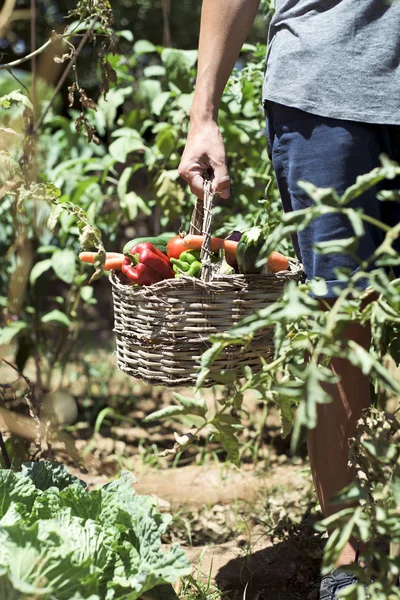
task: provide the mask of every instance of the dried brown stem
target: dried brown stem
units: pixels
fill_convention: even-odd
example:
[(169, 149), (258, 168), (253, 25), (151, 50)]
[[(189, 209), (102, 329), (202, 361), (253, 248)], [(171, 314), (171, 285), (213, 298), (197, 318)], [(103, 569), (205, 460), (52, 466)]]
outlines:
[(7, 68), (9, 69), (6, 69), (13, 78), (24, 88), (27, 93), (28, 97), (29, 95), (29, 91), (27, 87), (25, 85), (13, 72), (11, 68)]
[(36, 49), (36, 0), (31, 0), (31, 50), (32, 54), (31, 63), (32, 83), (31, 92), (31, 99), (33, 106), (33, 110), (34, 116), (36, 113), (36, 78), (37, 64), (35, 51)]
[(45, 118), (68, 75), (75, 64), (78, 57), (82, 49), (92, 33), (95, 25), (100, 17), (96, 16), (93, 21), (89, 28), (80, 42), (73, 57), (71, 59), (59, 81), (54, 91), (52, 96), (49, 101), (47, 106), (38, 121), (34, 129), (34, 133), (38, 130), (43, 123)]
[(3, 358), (3, 362), (7, 364), (11, 368), (26, 382), (29, 391), (24, 397), (26, 401), (28, 408), (29, 414), (31, 418), (35, 424), (37, 429), (36, 439), (41, 439), (41, 425), (40, 420), (34, 408), (32, 400), (33, 392), (33, 387), (31, 381), (16, 367), (11, 363), (7, 360)]
[(171, 0), (162, 0), (163, 23), (163, 43), (164, 47), (172, 47), (172, 39), (170, 25)]

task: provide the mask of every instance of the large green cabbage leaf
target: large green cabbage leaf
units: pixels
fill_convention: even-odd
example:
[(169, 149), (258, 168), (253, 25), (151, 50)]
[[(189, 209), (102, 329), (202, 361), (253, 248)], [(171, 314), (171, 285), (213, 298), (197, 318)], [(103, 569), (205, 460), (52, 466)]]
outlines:
[(135, 477), (124, 471), (119, 479), (91, 492), (87, 491), (83, 482), (69, 473), (63, 465), (50, 462), (24, 464), (21, 474), (0, 469), (0, 597), (9, 600), (109, 600), (136, 600), (155, 597), (176, 598), (170, 584), (190, 572), (190, 564), (183, 551), (178, 545), (173, 545), (169, 552), (163, 552), (160, 538), (165, 532), (172, 517), (158, 513), (154, 498), (135, 495), (132, 485)]

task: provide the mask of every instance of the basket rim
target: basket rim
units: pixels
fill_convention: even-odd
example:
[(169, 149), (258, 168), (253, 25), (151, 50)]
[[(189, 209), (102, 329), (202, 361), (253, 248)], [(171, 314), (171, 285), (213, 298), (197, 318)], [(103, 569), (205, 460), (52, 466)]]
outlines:
[(109, 280), (113, 286), (119, 290), (134, 296), (149, 293), (154, 294), (168, 290), (187, 288), (187, 287), (214, 290), (235, 285), (244, 287), (250, 282), (257, 282), (266, 281), (280, 283), (285, 280), (292, 281), (290, 280), (299, 281), (305, 277), (304, 269), (302, 264), (298, 262), (292, 269), (270, 274), (247, 274), (215, 275), (211, 281), (205, 281), (198, 278), (183, 275), (178, 278), (165, 279), (148, 286), (131, 286), (121, 283), (116, 271), (111, 269), (109, 276)]

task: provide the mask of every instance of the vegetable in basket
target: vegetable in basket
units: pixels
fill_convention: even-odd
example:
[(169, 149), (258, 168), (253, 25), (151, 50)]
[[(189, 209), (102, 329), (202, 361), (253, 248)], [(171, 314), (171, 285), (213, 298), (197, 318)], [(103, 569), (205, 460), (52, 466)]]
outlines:
[(166, 251), (169, 258), (179, 259), (181, 254), (187, 250), (188, 250), (183, 241), (184, 237), (177, 235), (172, 238), (168, 242)]
[[(235, 230), (234, 230), (227, 236), (226, 240), (230, 241), (239, 242), (241, 239), (242, 235), (243, 235), (241, 231)], [(237, 262), (236, 253), (235, 256), (225, 255), (225, 259), (228, 264), (229, 265), (234, 268), (235, 272), (239, 271), (238, 265)]]
[(289, 259), (285, 256), (278, 252), (274, 251), (269, 255), (267, 263), (269, 268), (272, 273), (276, 273), (281, 271), (285, 271), (289, 269)]
[[(122, 265), (125, 257), (123, 254), (115, 252), (106, 252), (106, 258), (104, 267), (106, 271), (115, 270), (121, 270)], [(79, 253), (79, 259), (83, 262), (94, 264), (97, 256), (97, 252), (86, 252), (88, 251)]]
[(218, 275), (234, 275), (236, 271), (235, 272), (235, 268), (227, 258), (226, 253), (223, 248), (219, 251), (218, 261), (216, 265), (215, 264)]
[(266, 240), (263, 231), (260, 227), (252, 227), (243, 233), (239, 242), (238, 243), (236, 257), (240, 273), (245, 274), (257, 274), (262, 273), (263, 265), (257, 267), (257, 263), (260, 252)]
[(174, 273), (170, 264), (169, 259), (149, 242), (144, 242), (133, 247), (128, 251), (126, 256), (122, 265), (122, 273), (131, 281), (139, 285), (150, 285), (166, 279), (174, 278)]
[(200, 251), (196, 250), (189, 250), (184, 252), (180, 255), (179, 259), (171, 257), (170, 261), (173, 266), (173, 270), (175, 274), (175, 277), (179, 277), (183, 275), (195, 277), (199, 277), (201, 272)]
[[(170, 240), (167, 246), (167, 253), (170, 258), (179, 258), (182, 253), (187, 250), (198, 250), (200, 251), (204, 241), (204, 236), (200, 235), (192, 235), (190, 234), (183, 237), (179, 236), (176, 236)], [(231, 240), (226, 240), (221, 238), (211, 237), (211, 252), (217, 252), (221, 249), (224, 249), (227, 256), (235, 258), (238, 243)]]
[(243, 233), (238, 245), (237, 252), (237, 261), (240, 273), (245, 274), (255, 274), (264, 273), (267, 266), (267, 273), (275, 273), (288, 270), (290, 263), (289, 259), (285, 256), (278, 252), (274, 251), (269, 255), (266, 265), (257, 266), (257, 264), (261, 250), (266, 240), (263, 232), (260, 227), (253, 227)]
[(243, 234), (239, 231), (238, 230), (234, 230), (227, 236), (226, 240), (230, 240), (233, 241), (238, 242), (240, 241)]
[(155, 237), (147, 237), (137, 238), (126, 243), (123, 249), (123, 253), (125, 254), (130, 251), (131, 248), (139, 244), (148, 242), (163, 253), (166, 254), (168, 241), (177, 236), (175, 233), (170, 233), (166, 232), (168, 233), (163, 233)]

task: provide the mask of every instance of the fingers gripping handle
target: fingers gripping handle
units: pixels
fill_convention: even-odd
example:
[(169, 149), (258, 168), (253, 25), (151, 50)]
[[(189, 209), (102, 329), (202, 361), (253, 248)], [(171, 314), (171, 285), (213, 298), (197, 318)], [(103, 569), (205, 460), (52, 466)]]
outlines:
[(200, 199), (197, 200), (192, 216), (190, 227), (190, 234), (203, 235), (204, 237), (200, 258), (202, 262), (201, 279), (205, 281), (210, 281), (212, 277), (211, 246), (211, 237), (212, 217), (213, 201), (214, 195), (212, 189), (212, 185), (210, 179), (204, 179), (204, 201)]
[(211, 237), (212, 217), (213, 201), (214, 195), (212, 189), (211, 180), (205, 179), (204, 184), (204, 205), (203, 228), (203, 234), (204, 238), (200, 256), (202, 264), (201, 279), (205, 281), (210, 281), (212, 278), (211, 245)]

